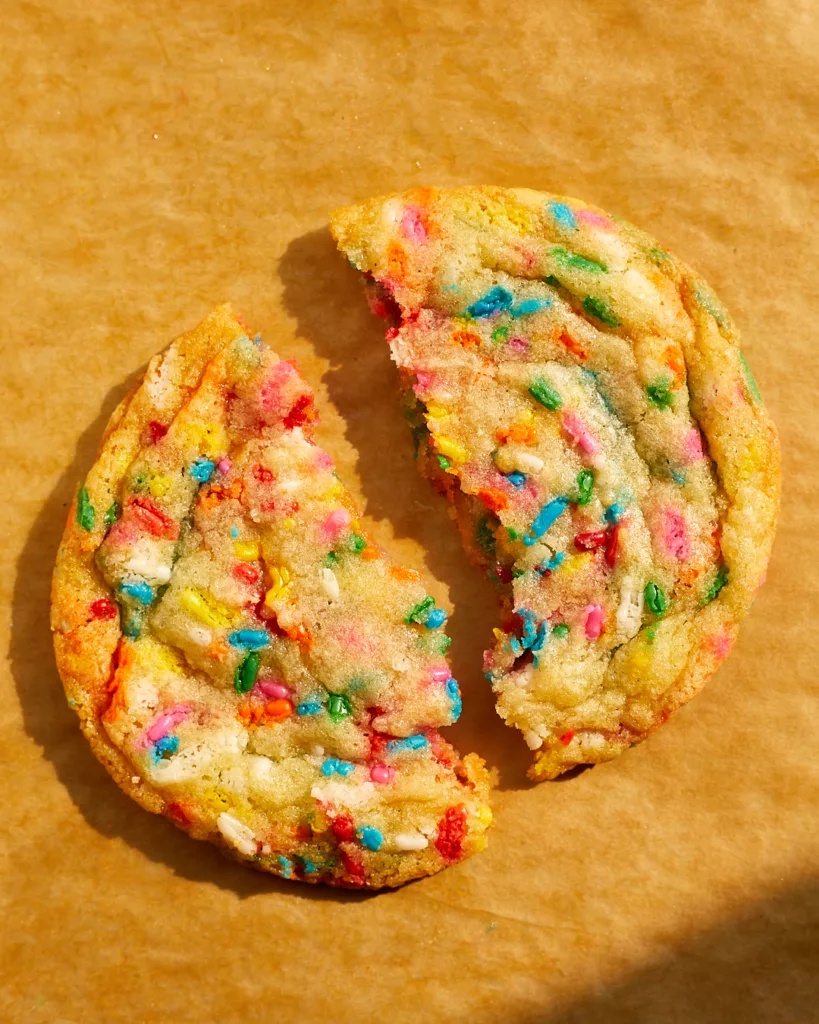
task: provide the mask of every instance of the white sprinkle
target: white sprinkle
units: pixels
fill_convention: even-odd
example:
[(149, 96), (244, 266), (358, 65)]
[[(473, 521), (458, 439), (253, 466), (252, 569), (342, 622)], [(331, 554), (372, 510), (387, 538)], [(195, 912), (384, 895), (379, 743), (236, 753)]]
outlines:
[(252, 830), (246, 825), (228, 813), (222, 812), (218, 817), (216, 823), (219, 831), (227, 841), (231, 845), (241, 853), (247, 856), (252, 856), (256, 854), (258, 845)]
[(138, 776), (131, 776), (131, 782), (136, 785), (138, 785), (141, 781), (140, 777)]
[(541, 458), (533, 454), (525, 452), (521, 452), (514, 455), (514, 459), (515, 463), (520, 470), (527, 470), (531, 472), (535, 472), (543, 469), (544, 463)]
[(621, 599), (616, 614), (616, 622), (618, 630), (622, 631), (630, 638), (636, 635), (641, 625), (644, 600), (642, 590), (638, 589), (631, 578), (626, 578), (621, 585)]
[(338, 581), (332, 569), (323, 567), (320, 571), (320, 579), (322, 588), (329, 599), (332, 601), (338, 600), (340, 596), (340, 589)]
[(347, 808), (359, 807), (371, 802), (375, 794), (373, 783), (368, 781), (361, 783), (333, 781), (327, 781), (322, 786), (314, 785), (311, 790), (311, 796), (317, 801)]
[(530, 750), (536, 750), (543, 746), (543, 740), (536, 732), (529, 730), (524, 733), (524, 739), (527, 745)]
[(400, 851), (414, 851), (426, 849), (428, 845), (428, 839), (419, 833), (398, 833), (393, 840), (393, 845)]
[(212, 636), (211, 632), (202, 627), (191, 627), (188, 632), (189, 639), (195, 644), (204, 648), (209, 646), (212, 640)]

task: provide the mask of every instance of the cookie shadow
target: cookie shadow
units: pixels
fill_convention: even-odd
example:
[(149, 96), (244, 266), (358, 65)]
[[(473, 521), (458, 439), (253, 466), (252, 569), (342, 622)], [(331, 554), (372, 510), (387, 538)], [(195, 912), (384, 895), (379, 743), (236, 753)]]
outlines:
[(401, 412), (397, 373), (390, 359), (382, 325), (369, 310), (357, 273), (338, 252), (327, 227), (293, 239), (282, 256), (278, 267), (286, 310), (296, 321), (298, 334), (309, 341), (318, 354), (331, 362), (323, 380), (331, 399), (346, 423), (346, 436), (357, 453), (357, 467), (369, 517), (390, 522), (396, 536), (412, 538), (426, 554), (424, 560), (431, 575), (448, 586), (455, 610), (446, 627), (453, 641), (449, 658), (464, 695), (464, 711), (458, 724), (447, 731), (447, 736), (464, 752), (474, 749), (500, 770), (500, 790), (517, 790), (531, 787), (525, 775), (531, 758), (517, 731), (506, 727), (496, 714), (492, 692), (482, 673), (482, 654), (492, 641), (492, 628), (499, 623), (498, 604), (493, 587), (467, 559), (444, 500), (419, 475), (414, 464), (411, 435)]
[(92, 465), (107, 420), (118, 403), (143, 376), (144, 366), (108, 394), (98, 417), (80, 436), (73, 460), (61, 476), (31, 528), (17, 566), (12, 602), (12, 619), (9, 658), (22, 709), (25, 731), (39, 746), (86, 822), (104, 837), (121, 839), (151, 860), (169, 866), (174, 873), (193, 882), (212, 884), (244, 898), (260, 895), (285, 893), (310, 899), (344, 902), (377, 897), (378, 893), (362, 893), (286, 882), (272, 875), (266, 875), (225, 858), (210, 844), (193, 841), (164, 818), (146, 812), (121, 792), (95, 757), (80, 731), (77, 718), (67, 705), (55, 664), (48, 618), (52, 569), (75, 486)]

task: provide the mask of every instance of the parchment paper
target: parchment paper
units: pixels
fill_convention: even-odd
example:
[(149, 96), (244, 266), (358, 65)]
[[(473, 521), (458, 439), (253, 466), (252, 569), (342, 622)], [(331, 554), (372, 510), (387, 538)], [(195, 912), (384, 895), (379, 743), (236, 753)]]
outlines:
[[(0, 46), (0, 307), (3, 511), (2, 627), (10, 642), (2, 677), (0, 1020), (12, 1022), (526, 1022), (801, 1022), (819, 1019), (817, 584), (816, 322), (819, 20), (814, 0), (717, 0), (679, 3), (475, 0), (347, 3), (253, 0), (3, 0)], [(532, 788), (523, 779), (529, 753), (495, 716), (479, 662), (495, 621), (492, 588), (467, 564), (442, 503), (416, 474), (386, 348), (348, 267), (334, 253), (325, 225), (332, 207), (389, 189), (458, 182), (521, 185), (577, 195), (637, 222), (702, 272), (738, 319), (749, 359), (782, 433), (785, 474), (784, 509), (769, 578), (734, 653), (705, 692), (645, 744), (580, 776)], [(153, 352), (227, 299), (286, 356), (298, 358), (324, 412), (320, 437), (366, 504), (369, 529), (403, 559), (434, 577), (431, 590), (453, 612), (454, 666), (467, 706), (453, 737), (463, 749), (477, 748), (502, 769), (496, 827), (486, 854), (399, 892), (362, 898), (286, 884), (235, 866), (125, 799), (93, 759), (61, 694), (47, 628), (48, 581), (72, 488), (89, 467), (106, 416)]]

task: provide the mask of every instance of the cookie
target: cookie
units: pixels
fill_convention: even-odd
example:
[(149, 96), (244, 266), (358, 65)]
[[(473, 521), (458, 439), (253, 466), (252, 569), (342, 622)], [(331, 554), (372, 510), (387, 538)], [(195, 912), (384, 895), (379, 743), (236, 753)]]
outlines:
[(472, 753), (461, 758), (437, 730), (458, 719), (461, 695), (446, 663), (445, 614), (427, 594), (418, 573), (395, 564), (361, 527), (353, 500), (334, 472), (332, 460), (313, 440), (314, 398), (295, 367), (253, 339), (226, 306), (152, 360), (141, 383), (112, 416), (97, 460), (73, 502), (54, 573), (51, 620), (58, 666), (68, 698), (95, 753), (122, 788), (140, 804), (257, 868), (288, 878), (352, 887), (394, 886), (430, 874), (483, 848), (491, 814), (486, 803), (490, 781), (482, 760)]
[(393, 323), (387, 334), (416, 443), (420, 470), (447, 496), (470, 555), (499, 586), (503, 619), (484, 663), (501, 718), (521, 731), (535, 758), (529, 774), (534, 780), (551, 779), (574, 766), (608, 760), (643, 738), (697, 692), (728, 654), (765, 574), (779, 505), (780, 461), (777, 435), (739, 345), (738, 331), (711, 289), (693, 271), (638, 229), (578, 200), (518, 188), (421, 189), (376, 199), (336, 212), (331, 228), (341, 250), (367, 278), (373, 310)]

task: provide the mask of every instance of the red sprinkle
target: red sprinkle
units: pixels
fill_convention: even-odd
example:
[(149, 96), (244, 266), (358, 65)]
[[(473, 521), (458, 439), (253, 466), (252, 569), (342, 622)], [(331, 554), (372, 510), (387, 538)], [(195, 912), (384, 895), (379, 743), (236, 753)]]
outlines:
[(259, 577), (259, 573), (257, 569), (246, 563), (239, 563), (232, 570), (234, 576), (239, 579), (249, 584), (253, 584), (257, 582)]
[(593, 532), (581, 533), (575, 536), (574, 541), (574, 545), (578, 550), (587, 551), (593, 551), (598, 549), (604, 545), (607, 541), (609, 531), (603, 530)]
[(181, 825), (185, 826), (190, 824), (192, 820), (186, 812), (180, 803), (175, 802), (167, 805), (166, 812), (167, 817)]
[(343, 861), (347, 878), (351, 885), (358, 887), (363, 886), (365, 878), (365, 871), (360, 859), (354, 857), (346, 851), (342, 849), (341, 854)]
[(463, 841), (467, 833), (466, 821), (467, 817), (463, 804), (448, 808), (438, 825), (438, 835), (435, 841), (435, 847), (446, 862), (454, 862), (462, 856)]
[(92, 602), (89, 609), (94, 619), (110, 620), (116, 618), (118, 613), (117, 607), (113, 602), (106, 598), (101, 598)]
[(312, 408), (313, 399), (312, 395), (306, 393), (301, 395), (284, 419), (283, 423), (286, 429), (292, 429), (298, 426), (301, 426), (308, 422), (312, 422), (314, 418), (314, 412)]
[(336, 817), (332, 822), (332, 830), (338, 842), (351, 842), (355, 841), (356, 835), (355, 825), (351, 817), (347, 815), (342, 815)]
[(171, 540), (178, 540), (179, 532), (178, 525), (155, 505), (146, 498), (138, 497), (132, 497), (128, 503), (134, 517), (137, 521), (147, 532), (156, 537), (165, 537)]
[(614, 566), (619, 550), (619, 539), (621, 524), (618, 523), (609, 528), (605, 551), (605, 561), (610, 567)]
[(560, 741), (563, 746), (567, 746), (571, 743), (574, 738), (576, 734), (575, 730), (569, 730), (560, 736)]
[(255, 479), (262, 483), (269, 483), (273, 481), (273, 474), (271, 470), (257, 463), (253, 468), (252, 472)]
[(478, 490), (477, 495), (484, 505), (494, 512), (502, 511), (508, 507), (508, 498), (506, 494), (494, 488), (486, 488)]
[(156, 420), (149, 421), (148, 427), (150, 442), (154, 444), (163, 437), (165, 436), (168, 431), (168, 426), (165, 425)]

